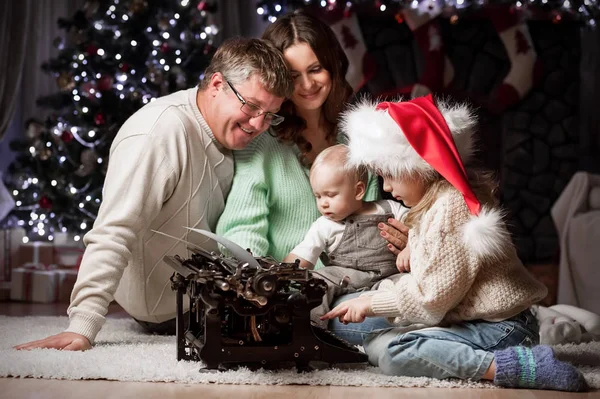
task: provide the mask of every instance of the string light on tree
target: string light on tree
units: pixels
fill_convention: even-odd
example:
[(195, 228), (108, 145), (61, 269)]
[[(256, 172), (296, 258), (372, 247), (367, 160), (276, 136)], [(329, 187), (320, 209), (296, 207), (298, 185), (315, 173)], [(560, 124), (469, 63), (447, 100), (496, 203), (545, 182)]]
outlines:
[(417, 9), (421, 3), (432, 3), (443, 10), (444, 17), (452, 19), (453, 23), (458, 23), (461, 14), (471, 12), (492, 5), (509, 5), (521, 11), (529, 12), (539, 17), (543, 16), (556, 23), (566, 20), (577, 20), (591, 28), (595, 28), (600, 18), (600, 2), (596, 0), (466, 0), (348, 0), (344, 1), (328, 0), (262, 0), (256, 2), (256, 12), (266, 20), (273, 22), (277, 17), (297, 9), (309, 7), (319, 8), (328, 12), (335, 12), (336, 8), (343, 8), (347, 18), (352, 10), (358, 8), (363, 9), (370, 8), (384, 12), (388, 12), (397, 15), (399, 10), (407, 8)]
[(24, 139), (11, 142), (11, 148), (19, 154), (5, 175), (5, 181), (17, 205), (7, 219), (7, 225), (21, 225), (27, 229), (27, 240), (53, 240), (57, 233), (67, 233), (77, 241), (92, 227), (102, 200), (102, 189), (111, 143), (120, 126), (138, 109), (156, 98), (197, 84), (198, 78), (208, 64), (215, 49), (214, 44), (219, 31), (215, 19), (217, 0), (146, 1), (142, 0), (88, 0), (70, 19), (59, 19), (58, 23), (70, 39), (56, 38), (52, 42), (58, 51), (57, 56), (43, 64), (42, 68), (56, 81), (58, 93), (38, 99), (38, 105), (54, 110), (45, 121), (31, 120), (26, 122)]

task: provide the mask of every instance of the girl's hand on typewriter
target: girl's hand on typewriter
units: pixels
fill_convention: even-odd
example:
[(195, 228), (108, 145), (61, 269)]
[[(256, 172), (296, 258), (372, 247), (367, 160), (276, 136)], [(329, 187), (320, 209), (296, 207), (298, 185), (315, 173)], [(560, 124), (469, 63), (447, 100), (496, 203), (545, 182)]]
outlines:
[(335, 318), (339, 318), (339, 321), (345, 324), (350, 322), (359, 323), (363, 322), (365, 318), (372, 315), (371, 304), (371, 296), (361, 296), (343, 302), (327, 313), (319, 318), (322, 320), (326, 320)]

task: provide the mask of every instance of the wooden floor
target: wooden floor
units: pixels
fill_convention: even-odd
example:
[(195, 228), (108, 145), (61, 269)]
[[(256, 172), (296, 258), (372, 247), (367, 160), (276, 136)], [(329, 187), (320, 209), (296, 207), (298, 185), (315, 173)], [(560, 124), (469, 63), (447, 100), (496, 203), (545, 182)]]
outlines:
[[(477, 398), (490, 399), (506, 399), (517, 398), (534, 399), (593, 398), (600, 399), (600, 391), (577, 394), (549, 391), (494, 389), (452, 389), (430, 388), (372, 388), (329, 386), (320, 387), (310, 386), (265, 386), (243, 385), (189, 384), (161, 383), (139, 383), (98, 380), (75, 381), (11, 378), (0, 378), (0, 397), (4, 399), (54, 398), (75, 399), (115, 398), (182, 399), (207, 399), (229, 397), (240, 399), (261, 398), (279, 398), (284, 397), (321, 399), (330, 398), (348, 399), (361, 398), (372, 396), (378, 399), (399, 398), (432, 398), (465, 399)], [(0, 315), (18, 316), (35, 315), (66, 315), (66, 304), (31, 304), (11, 302), (0, 302)], [(110, 308), (107, 317), (121, 318), (129, 316), (115, 303)]]

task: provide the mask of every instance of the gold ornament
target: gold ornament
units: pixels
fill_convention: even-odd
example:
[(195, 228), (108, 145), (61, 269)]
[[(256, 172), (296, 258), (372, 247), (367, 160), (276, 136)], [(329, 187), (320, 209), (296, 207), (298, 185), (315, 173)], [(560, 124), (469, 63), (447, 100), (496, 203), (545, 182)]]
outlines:
[(133, 0), (131, 4), (130, 3), (129, 11), (132, 13), (138, 13), (144, 10), (148, 5), (147, 1), (141, 0)]
[(26, 136), (29, 140), (33, 140), (39, 138), (41, 134), (44, 129), (44, 127), (41, 123), (33, 121), (32, 121), (27, 125), (26, 130)]
[(79, 176), (86, 176), (92, 173), (96, 166), (98, 157), (94, 150), (86, 149), (81, 152), (80, 159), (81, 164), (75, 174)]
[(154, 84), (159, 85), (163, 82), (163, 75), (162, 71), (154, 66), (150, 66), (148, 69), (147, 75), (149, 80)]
[(168, 18), (164, 17), (160, 19), (158, 23), (158, 27), (163, 31), (170, 29), (170, 23)]
[(43, 148), (38, 151), (38, 155), (40, 160), (45, 161), (49, 159), (52, 154), (52, 152), (49, 148), (45, 147), (47, 148)]
[(59, 89), (63, 91), (69, 91), (73, 89), (75, 87), (75, 83), (73, 79), (72, 75), (67, 72), (62, 72), (56, 79)]

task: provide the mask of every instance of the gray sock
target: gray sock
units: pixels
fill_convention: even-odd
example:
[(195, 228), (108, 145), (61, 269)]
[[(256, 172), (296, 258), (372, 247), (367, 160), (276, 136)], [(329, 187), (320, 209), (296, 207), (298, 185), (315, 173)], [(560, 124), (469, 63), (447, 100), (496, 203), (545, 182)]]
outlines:
[(551, 347), (544, 345), (539, 345), (532, 348), (517, 346), (494, 352), (496, 364), (496, 374), (494, 380), (495, 384), (503, 387), (556, 390), (567, 391), (585, 391), (589, 389), (584, 377), (574, 366), (556, 359)]

